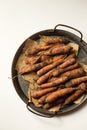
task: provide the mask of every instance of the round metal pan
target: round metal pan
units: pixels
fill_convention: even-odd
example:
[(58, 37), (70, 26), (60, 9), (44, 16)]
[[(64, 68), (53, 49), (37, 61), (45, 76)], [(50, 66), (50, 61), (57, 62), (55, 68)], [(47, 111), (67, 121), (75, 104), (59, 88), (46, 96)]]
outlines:
[[(12, 77), (17, 76), (14, 78), (12, 78), (13, 84), (16, 90), (16, 91), (20, 97), (25, 103), (29, 111), (31, 111), (31, 112), (40, 116), (47, 117), (51, 117), (61, 114), (69, 112), (76, 109), (77, 108), (81, 106), (81, 104), (82, 104), (86, 101), (87, 97), (87, 96), (86, 94), (83, 100), (82, 100), (80, 104), (77, 105), (75, 104), (68, 105), (59, 111), (55, 113), (51, 112), (48, 112), (48, 111), (41, 108), (36, 107), (32, 104), (34, 103), (29, 103), (28, 100), (28, 93), (27, 95), (28, 90), (28, 86), (29, 86), (28, 82), (24, 80), (21, 76), (22, 75), (16, 76), (17, 75), (17, 71), (15, 69), (16, 64), (19, 57), (25, 44), (27, 40), (27, 38), (21, 45), (18, 49), (14, 57), (12, 64), (12, 68), (11, 73), (12, 73)], [(80, 52), (79, 50), (78, 60), (80, 60), (85, 59), (85, 63), (87, 63), (86, 56), (87, 58), (87, 46), (86, 42), (82, 40), (83, 36), (82, 33), (78, 30), (72, 27), (65, 25), (60, 24), (56, 25), (54, 29), (45, 30), (38, 32), (28, 38), (34, 40), (39, 40), (39, 35), (52, 36), (63, 36), (67, 37), (72, 41), (76, 43), (80, 46)], [(61, 26), (72, 29), (72, 30), (77, 31), (80, 36), (75, 35), (75, 34), (65, 30), (57, 29), (60, 25)]]

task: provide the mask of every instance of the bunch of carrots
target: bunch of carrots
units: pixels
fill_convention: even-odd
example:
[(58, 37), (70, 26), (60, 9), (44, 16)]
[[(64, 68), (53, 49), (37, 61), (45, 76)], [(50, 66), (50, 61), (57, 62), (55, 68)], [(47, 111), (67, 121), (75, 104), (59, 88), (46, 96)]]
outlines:
[(70, 41), (68, 38), (64, 37), (57, 37), (55, 38), (51, 38), (48, 42), (44, 41), (44, 46), (39, 45), (35, 48), (29, 49), (28, 48), (25, 52), (26, 59), (25, 60), (27, 66), (21, 68), (20, 72), (23, 76), (23, 74), (35, 72), (36, 74), (34, 80), (35, 81), (37, 85), (35, 90), (32, 92), (31, 93), (31, 97), (35, 99), (37, 99), (38, 103), (41, 104), (42, 108), (47, 109), (47, 110), (50, 108), (59, 104), (63, 104), (61, 105), (62, 107), (64, 106), (72, 103), (77, 99), (83, 94), (86, 92), (87, 88), (86, 81), (87, 83), (87, 78), (86, 73), (80, 65), (78, 61), (77, 57), (72, 47), (69, 47), (68, 44)]

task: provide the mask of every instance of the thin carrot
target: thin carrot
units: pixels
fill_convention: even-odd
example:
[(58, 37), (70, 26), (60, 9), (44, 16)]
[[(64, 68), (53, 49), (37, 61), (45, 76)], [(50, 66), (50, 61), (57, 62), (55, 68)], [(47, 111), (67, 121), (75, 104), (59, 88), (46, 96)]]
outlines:
[(63, 106), (73, 102), (74, 101), (78, 98), (84, 93), (86, 88), (86, 84), (84, 83), (82, 83), (78, 86), (82, 88), (78, 90), (77, 90), (72, 94), (66, 98), (64, 103)]
[(65, 43), (63, 44), (69, 43), (70, 40), (68, 38), (64, 37), (54, 37), (56, 38), (49, 39), (46, 43), (46, 45), (57, 43)]
[(42, 63), (38, 63), (33, 65), (28, 65), (21, 68), (20, 72), (21, 74), (28, 73), (33, 72), (31, 71), (36, 71), (47, 65), (47, 62), (40, 62)]
[(87, 76), (83, 76), (83, 77), (76, 78), (71, 80), (64, 85), (67, 87), (72, 87), (76, 85), (78, 85), (83, 82), (87, 82)]
[(39, 98), (44, 95), (57, 89), (55, 88), (57, 87), (50, 87), (52, 88), (40, 89), (42, 90), (37, 90), (31, 93), (31, 95), (32, 97), (37, 99), (38, 98)]
[(38, 46), (38, 47), (30, 49), (28, 49), (25, 53), (26, 56), (33, 55), (39, 52), (40, 51), (45, 50), (51, 47), (52, 46)]
[(46, 88), (53, 87), (57, 85), (61, 84), (67, 81), (68, 79), (69, 78), (65, 76), (63, 77), (58, 78), (52, 82), (47, 83), (43, 84), (42, 84), (38, 87), (42, 88)]
[(53, 63), (42, 68), (38, 71), (37, 72), (38, 75), (40, 76), (44, 74), (55, 67), (62, 63), (63, 63), (63, 59), (61, 59)]
[(45, 74), (38, 78), (37, 82), (39, 85), (45, 82), (51, 75), (54, 70), (55, 69), (53, 69), (49, 71)]
[(43, 53), (45, 54), (43, 55), (50, 55), (63, 54), (67, 54), (69, 52), (71, 52), (69, 51), (73, 48), (67, 46), (63, 46), (59, 48), (51, 48)]
[(69, 71), (77, 68), (78, 66), (79, 68), (79, 64), (77, 63), (74, 64), (69, 66), (65, 68), (64, 69), (59, 67), (54, 70), (52, 74), (52, 76), (56, 77), (57, 76), (67, 71)]
[(61, 98), (56, 101), (52, 103), (47, 103), (43, 105), (44, 110), (45, 109), (48, 109), (59, 104), (64, 102), (64, 98)]

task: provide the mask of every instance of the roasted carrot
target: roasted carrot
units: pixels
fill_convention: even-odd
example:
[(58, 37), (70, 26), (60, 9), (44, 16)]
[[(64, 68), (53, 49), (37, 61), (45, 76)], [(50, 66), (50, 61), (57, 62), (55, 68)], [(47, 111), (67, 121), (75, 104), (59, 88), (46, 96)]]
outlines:
[(65, 76), (63, 77), (58, 78), (52, 82), (46, 83), (39, 86), (41, 88), (46, 88), (53, 87), (57, 85), (61, 84), (67, 81), (68, 79), (69, 78)]
[[(46, 97), (52, 92), (48, 93), (42, 96), (38, 99), (38, 103), (40, 104), (44, 104), (45, 102)], [(54, 89), (54, 91), (55, 91), (55, 90)]]
[(57, 87), (50, 87), (52, 88), (40, 89), (42, 90), (37, 90), (31, 93), (31, 95), (32, 97), (37, 99), (38, 98), (39, 98), (44, 95), (57, 89), (55, 88)]
[(72, 87), (76, 85), (78, 85), (83, 82), (87, 82), (87, 76), (83, 76), (83, 77), (76, 78), (71, 80), (64, 85), (67, 87)]
[(80, 67), (79, 63), (77, 62), (72, 65), (68, 66), (69, 67), (64, 68), (64, 72), (75, 69), (79, 67)]
[(39, 85), (45, 82), (51, 75), (54, 70), (55, 69), (53, 69), (49, 71), (45, 74), (38, 78), (37, 82)]
[(29, 73), (33, 71), (36, 71), (47, 65), (47, 62), (43, 61), (45, 62), (38, 63), (33, 65), (29, 65), (22, 67), (19, 73), (24, 74), (25, 73)]
[(61, 76), (66, 76), (70, 78), (75, 78), (83, 76), (85, 73), (82, 68), (78, 68), (70, 71), (68, 71), (60, 75)]
[(71, 58), (70, 60), (66, 60), (65, 62), (58, 66), (61, 68), (64, 68), (75, 63), (76, 62), (75, 58)]
[(59, 55), (55, 56), (51, 57), (53, 56), (48, 56), (42, 55), (41, 57), (41, 61), (45, 61), (49, 64), (50, 64), (57, 61), (58, 60), (59, 60), (66, 57), (66, 55)]
[(77, 68), (78, 66), (79, 68), (79, 64), (77, 63), (74, 64), (69, 66), (65, 68), (64, 69), (59, 67), (54, 70), (52, 74), (52, 76), (56, 77), (57, 76), (67, 71), (69, 71)]
[(31, 57), (27, 57), (25, 60), (25, 63), (28, 64), (33, 64), (37, 63), (40, 59), (40, 56), (29, 56)]
[(75, 91), (77, 89), (75, 88), (69, 87), (71, 88), (67, 88), (61, 89), (51, 93), (46, 99), (45, 101), (48, 103), (52, 103), (53, 102), (59, 98), (71, 93)]
[(73, 102), (74, 101), (78, 98), (84, 93), (86, 88), (86, 84), (84, 83), (82, 83), (78, 86), (82, 88), (78, 90), (77, 90), (72, 94), (68, 97), (66, 98), (64, 103), (63, 106)]
[[(64, 102), (64, 98), (61, 98), (56, 101), (52, 103), (47, 103), (43, 105), (44, 110), (45, 109), (48, 109), (59, 104)], [(46, 98), (45, 97), (45, 99), (46, 99)]]
[(71, 52), (64, 60), (64, 61), (69, 60), (72, 58), (76, 58), (76, 54), (73, 52)]
[(54, 70), (52, 74), (52, 76), (56, 77), (57, 76), (64, 72), (64, 69), (62, 68), (58, 68)]
[(47, 82), (50, 83), (48, 82), (53, 82), (55, 80), (59, 78), (57, 77), (51, 77), (53, 78), (49, 78)]
[(56, 48), (51, 48), (43, 53), (45, 55), (52, 55), (61, 54), (65, 54), (69, 53), (72, 48), (67, 46), (63, 46), (59, 48), (54, 47)]
[(35, 54), (39, 52), (40, 51), (45, 50), (51, 47), (50, 45), (48, 46), (39, 46), (35, 48), (29, 49), (25, 52), (26, 57), (27, 56)]
[(46, 45), (57, 43), (64, 43), (65, 44), (70, 42), (70, 40), (68, 38), (64, 37), (54, 37), (56, 38), (48, 39), (50, 40), (46, 42)]
[(38, 71), (37, 72), (38, 75), (40, 76), (44, 74), (55, 67), (62, 63), (63, 63), (63, 59), (61, 59), (53, 63), (42, 68)]

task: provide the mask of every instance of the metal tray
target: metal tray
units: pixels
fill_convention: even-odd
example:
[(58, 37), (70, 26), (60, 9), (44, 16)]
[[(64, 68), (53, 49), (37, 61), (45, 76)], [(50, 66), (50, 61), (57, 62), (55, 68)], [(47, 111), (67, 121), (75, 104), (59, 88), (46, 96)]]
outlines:
[[(72, 41), (76, 43), (80, 46), (80, 52), (79, 50), (78, 60), (83, 60), (87, 65), (87, 44), (84, 40), (83, 42), (83, 34), (78, 30), (72, 27), (65, 25), (61, 24), (57, 24), (59, 25), (56, 25), (54, 29), (44, 30), (36, 33), (29, 37), (30, 39), (35, 40), (39, 40), (39, 35), (52, 36), (63, 36), (67, 37)], [(81, 102), (81, 103), (77, 105), (73, 103), (74, 104), (68, 105), (59, 111), (55, 113), (51, 112), (48, 112), (48, 111), (41, 108), (35, 107), (33, 103), (29, 103), (28, 100), (28, 93), (27, 95), (29, 83), (22, 78), (20, 74), (18, 77), (12, 78), (13, 84), (15, 88), (16, 91), (20, 97), (25, 103), (28, 109), (28, 110), (37, 115), (45, 117), (51, 117), (65, 113), (72, 112), (70, 111), (77, 110), (75, 109), (79, 107), (86, 101), (87, 97), (87, 95), (86, 93), (84, 98)], [(15, 69), (16, 64), (19, 57), (26, 42), (28, 38), (21, 44), (21, 45), (18, 49), (13, 59), (11, 73), (12, 73), (12, 77), (16, 76), (17, 75), (17, 71)], [(77, 31), (80, 36), (80, 37), (71, 32), (59, 29), (56, 29), (60, 26), (65, 27), (75, 31)]]

